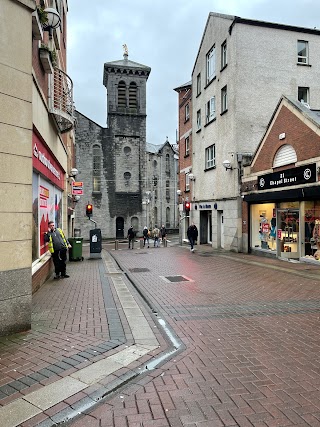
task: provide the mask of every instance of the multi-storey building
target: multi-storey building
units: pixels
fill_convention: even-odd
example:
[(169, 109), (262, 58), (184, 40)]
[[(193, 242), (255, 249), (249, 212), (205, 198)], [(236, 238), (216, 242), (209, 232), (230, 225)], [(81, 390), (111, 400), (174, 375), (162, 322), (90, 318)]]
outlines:
[(194, 183), (190, 178), (192, 171), (192, 155), (193, 151), (192, 140), (192, 82), (190, 81), (174, 89), (178, 94), (178, 104), (179, 108), (178, 121), (178, 136), (179, 158), (179, 164), (178, 168), (179, 172), (178, 179), (178, 191), (179, 215), (179, 232), (181, 240), (186, 238), (186, 232), (190, 223), (189, 216), (184, 214), (184, 204), (186, 201), (190, 201)]
[(147, 142), (146, 151), (146, 174), (147, 178), (145, 206), (146, 208), (146, 226), (152, 228), (163, 225), (169, 230), (173, 231), (178, 229), (178, 225), (179, 219), (177, 207), (177, 192), (178, 162), (178, 154), (176, 149), (167, 139), (163, 145), (154, 145)]
[(193, 103), (193, 123), (192, 128), (193, 150), (192, 173), (194, 180), (191, 209), (191, 217), (199, 226), (199, 237), (200, 243), (212, 242), (212, 247), (238, 251), (242, 251), (242, 207), (240, 189), (240, 180), (243, 166), (248, 163), (265, 130), (271, 115), (281, 95), (291, 95), (312, 105), (316, 109), (320, 107), (320, 58), (317, 53), (320, 47), (320, 30), (247, 19), (210, 12), (205, 28), (192, 73)]
[[(72, 211), (68, 209), (68, 192), (67, 173), (72, 166), (73, 142), (69, 133), (73, 126), (72, 82), (66, 73), (66, 27), (67, 1), (2, 0), (0, 22), (0, 39), (6, 43), (0, 43), (1, 64), (0, 69), (1, 92), (0, 97), (0, 164), (2, 165), (0, 175), (1, 196), (0, 217), (1, 228), (0, 241), (0, 255), (1, 311), (0, 334), (6, 334), (30, 328), (32, 295), (50, 274), (51, 264), (42, 233), (47, 230), (47, 223), (50, 218), (67, 230)], [(7, 17), (15, 17), (15, 26)]]

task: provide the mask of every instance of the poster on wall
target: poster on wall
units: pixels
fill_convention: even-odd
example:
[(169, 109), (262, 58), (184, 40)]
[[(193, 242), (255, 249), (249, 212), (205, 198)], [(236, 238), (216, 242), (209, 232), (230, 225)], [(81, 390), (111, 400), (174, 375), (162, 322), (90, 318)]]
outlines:
[(39, 216), (40, 222), (39, 226), (40, 230), (40, 256), (44, 254), (47, 250), (47, 245), (44, 241), (44, 234), (48, 229), (48, 225), (49, 221), (54, 221), (57, 228), (61, 226), (62, 192), (53, 186), (52, 184), (40, 177), (39, 188)]

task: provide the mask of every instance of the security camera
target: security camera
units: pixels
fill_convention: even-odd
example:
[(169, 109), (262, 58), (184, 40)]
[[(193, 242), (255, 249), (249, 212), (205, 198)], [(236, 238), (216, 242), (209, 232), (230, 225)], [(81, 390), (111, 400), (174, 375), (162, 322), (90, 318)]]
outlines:
[(222, 163), (226, 170), (231, 169), (232, 169), (232, 168), (231, 164), (229, 160), (224, 160), (226, 161), (222, 161), (224, 162)]

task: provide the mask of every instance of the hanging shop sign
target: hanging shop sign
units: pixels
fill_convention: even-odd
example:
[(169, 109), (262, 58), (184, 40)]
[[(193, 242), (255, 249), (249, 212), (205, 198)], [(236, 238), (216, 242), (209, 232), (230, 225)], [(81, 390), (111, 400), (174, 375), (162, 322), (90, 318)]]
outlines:
[(272, 173), (260, 176), (258, 179), (258, 190), (263, 190), (291, 186), (312, 183), (316, 182), (317, 178), (316, 164), (306, 165), (294, 168)]
[(83, 182), (72, 182), (72, 195), (83, 195)]

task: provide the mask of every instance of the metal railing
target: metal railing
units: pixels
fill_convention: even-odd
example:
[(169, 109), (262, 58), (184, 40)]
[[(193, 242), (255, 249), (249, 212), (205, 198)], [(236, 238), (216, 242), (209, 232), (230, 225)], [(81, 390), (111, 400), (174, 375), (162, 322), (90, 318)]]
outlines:
[(52, 77), (49, 92), (49, 112), (54, 115), (56, 121), (60, 131), (62, 133), (66, 132), (70, 130), (74, 127), (75, 118), (74, 116), (73, 93), (73, 83), (70, 77), (62, 70), (56, 67), (54, 70), (53, 79)]

